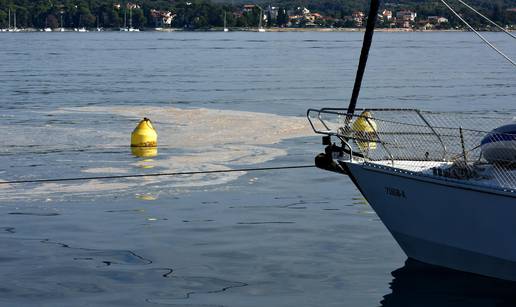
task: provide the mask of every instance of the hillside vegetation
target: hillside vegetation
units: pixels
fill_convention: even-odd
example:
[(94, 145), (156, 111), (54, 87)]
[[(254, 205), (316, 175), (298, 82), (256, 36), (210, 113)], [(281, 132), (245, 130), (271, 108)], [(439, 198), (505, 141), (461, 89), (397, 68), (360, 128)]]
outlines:
[[(123, 26), (125, 21), (131, 17), (130, 21), (135, 28), (151, 28), (165, 26), (188, 29), (203, 29), (223, 26), (225, 14), (228, 27), (253, 27), (257, 26), (261, 12), (256, 8), (250, 11), (243, 11), (243, 3), (255, 3), (264, 8), (265, 26), (289, 26), (304, 27), (306, 23), (290, 23), (288, 12), (295, 14), (297, 8), (306, 8), (313, 13), (319, 13), (322, 17), (311, 26), (332, 27), (345, 27), (358, 26), (350, 21), (349, 16), (356, 11), (367, 11), (368, 0), (293, 0), (261, 1), (225, 1), (191, 0), (187, 1), (145, 0), (124, 1), (100, 0), (0, 0), (0, 28), (7, 28), (11, 17), (10, 26), (14, 25), (14, 15), (16, 15), (16, 25), (20, 28), (94, 27), (115, 28)], [(460, 27), (461, 25), (439, 1), (403, 0), (381, 2), (383, 7), (393, 11), (409, 9), (417, 12), (419, 20), (430, 16), (443, 16), (449, 19), (448, 27)], [(516, 0), (470, 0), (469, 3), (503, 26), (516, 24)], [(466, 10), (454, 0), (449, 1), (456, 4), (460, 12), (479, 28), (487, 24), (477, 16)], [(279, 8), (280, 16), (272, 15), (267, 10), (271, 6)], [(172, 16), (167, 23), (159, 14), (167, 14)]]

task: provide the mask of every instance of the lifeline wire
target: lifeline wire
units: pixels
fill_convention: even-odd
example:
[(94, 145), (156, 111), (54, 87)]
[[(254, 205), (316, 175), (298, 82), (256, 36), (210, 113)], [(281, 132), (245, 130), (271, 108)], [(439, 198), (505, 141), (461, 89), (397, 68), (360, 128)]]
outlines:
[(477, 14), (489, 22), (496, 27), (510, 36), (515, 39), (516, 39), (516, 36), (508, 31), (504, 28), (484, 15), (468, 4), (461, 0), (456, 0)]
[(478, 36), (487, 44), (494, 50), (502, 56), (514, 66), (516, 67), (516, 62), (514, 61), (506, 55), (495, 46), (491, 43), (482, 35), (477, 31), (462, 17), (444, 0), (440, 0), (449, 10), (467, 26)]
[(3, 184), (11, 184), (34, 183), (56, 182), (71, 181), (95, 180), (110, 179), (132, 178), (151, 177), (174, 176), (189, 175), (222, 173), (259, 171), (279, 170), (292, 169), (312, 168), (316, 165), (299, 165), (295, 166), (284, 166), (274, 167), (252, 168), (248, 168), (225, 170), (198, 171), (184, 172), (156, 173), (145, 174), (123, 175), (99, 176), (85, 177), (60, 178), (25, 180), (0, 181), (0, 185)]

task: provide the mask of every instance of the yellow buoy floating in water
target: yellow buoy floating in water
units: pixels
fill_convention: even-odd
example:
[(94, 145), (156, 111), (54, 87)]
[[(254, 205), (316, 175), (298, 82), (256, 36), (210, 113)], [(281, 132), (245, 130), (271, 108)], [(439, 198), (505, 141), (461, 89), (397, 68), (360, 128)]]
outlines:
[[(377, 149), (376, 139), (377, 125), (373, 119), (370, 111), (363, 111), (359, 116), (354, 122), (352, 126), (352, 129), (357, 139), (357, 144), (361, 150), (365, 151)], [(366, 140), (372, 140), (371, 142)]]
[(140, 121), (136, 128), (133, 131), (131, 135), (131, 147), (133, 155), (140, 157), (152, 157), (157, 155), (157, 133), (153, 126), (151, 122), (148, 118), (144, 118), (144, 119)]

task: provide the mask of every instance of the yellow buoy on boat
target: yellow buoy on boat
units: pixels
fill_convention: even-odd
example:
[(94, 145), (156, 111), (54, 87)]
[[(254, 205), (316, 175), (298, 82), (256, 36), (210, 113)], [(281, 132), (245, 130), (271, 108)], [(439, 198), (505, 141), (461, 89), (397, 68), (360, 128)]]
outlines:
[(356, 138), (356, 142), (361, 150), (366, 151), (373, 150), (377, 148), (376, 139), (377, 125), (375, 121), (373, 120), (371, 112), (367, 111), (363, 111), (359, 116), (354, 122), (352, 126), (352, 130)]
[(372, 119), (372, 115), (370, 111), (363, 111), (359, 116), (354, 122), (352, 126), (353, 131), (356, 132), (369, 133), (373, 133), (377, 131), (377, 127), (376, 122)]

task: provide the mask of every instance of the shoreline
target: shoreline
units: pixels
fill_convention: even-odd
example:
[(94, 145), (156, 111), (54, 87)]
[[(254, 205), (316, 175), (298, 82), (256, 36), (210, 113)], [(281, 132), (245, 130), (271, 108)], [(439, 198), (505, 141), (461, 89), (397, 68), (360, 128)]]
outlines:
[[(277, 33), (282, 32), (364, 32), (366, 28), (288, 28), (270, 27), (272, 28), (265, 28), (265, 32), (273, 32)], [(466, 29), (434, 29), (430, 30), (420, 29), (396, 28), (376, 28), (375, 32), (395, 33), (412, 32), (471, 32)], [(224, 32), (222, 28), (197, 29), (167, 28), (169, 29), (145, 28), (139, 32)], [(0, 33), (31, 33), (35, 32), (50, 33), (84, 33), (70, 29), (66, 29), (63, 31), (56, 29), (52, 31), (45, 31), (41, 29), (29, 28), (22, 29), (17, 29), (17, 31), (7, 31), (1, 30)], [(228, 32), (259, 32), (257, 28), (230, 28)], [(93, 29), (86, 32), (125, 32), (115, 29), (104, 29), (100, 31)], [(486, 31), (482, 30), (481, 32), (500, 32), (498, 31)], [(516, 30), (509, 30), (509, 32), (516, 32)]]

